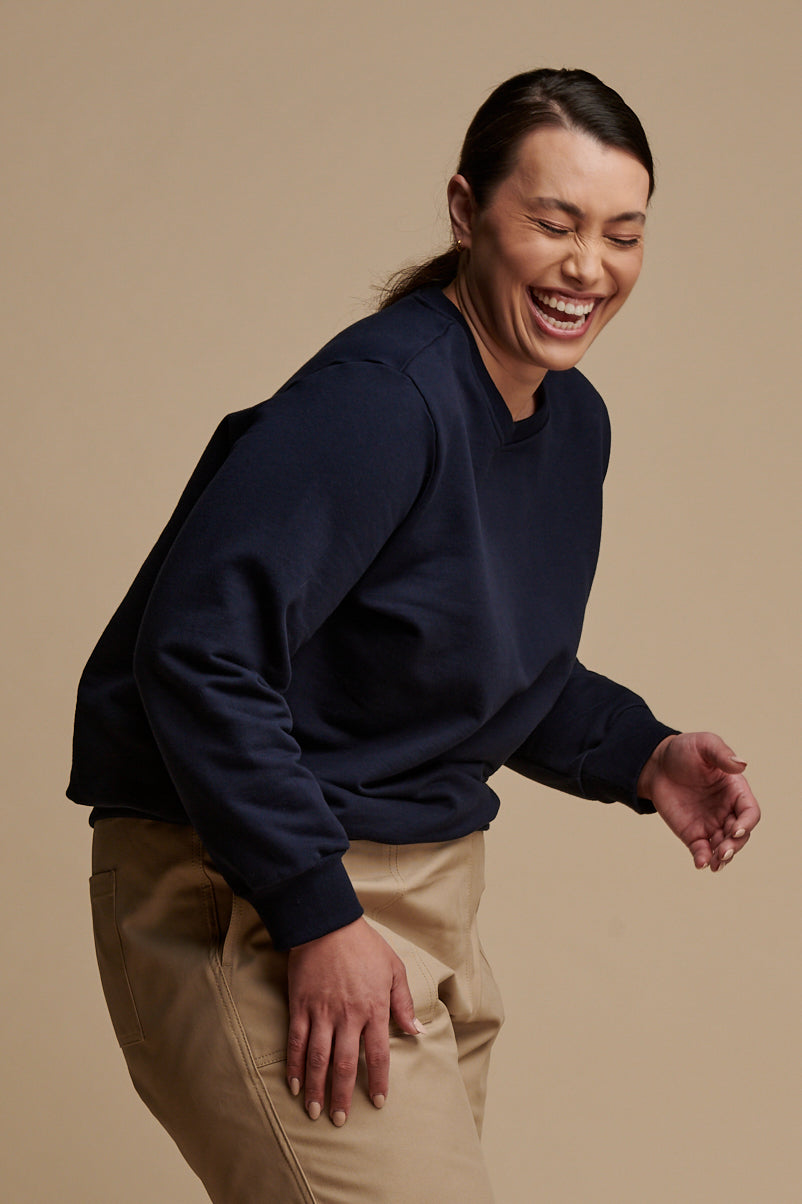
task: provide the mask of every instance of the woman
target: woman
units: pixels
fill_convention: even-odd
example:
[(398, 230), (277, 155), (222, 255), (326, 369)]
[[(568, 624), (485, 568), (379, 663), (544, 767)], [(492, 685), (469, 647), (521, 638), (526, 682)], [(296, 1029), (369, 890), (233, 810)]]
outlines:
[(639, 275), (653, 163), (640, 122), (618, 95), (586, 72), (540, 70), (499, 86), (476, 114), (447, 194), (455, 244), (448, 252), (394, 281), (381, 311), (335, 337), (267, 403), (228, 417), (212, 439), (165, 530), (90, 659), (79, 690), (71, 798), (94, 808), (93, 909), (103, 986), (134, 1083), (217, 1201), (341, 1204), (419, 1200), (479, 1204), (492, 1198), (479, 1144), (489, 1050), (501, 1020), (500, 1001), (475, 933), (482, 884), (482, 835), (499, 805), (486, 780), (502, 763), (562, 790), (658, 813), (690, 849), (697, 867), (718, 871), (743, 847), (760, 816), (739, 760), (716, 735), (680, 734), (658, 722), (638, 696), (579, 665), (576, 652), (599, 545), (601, 488), (610, 449), (604, 404), (574, 365), (628, 297)]

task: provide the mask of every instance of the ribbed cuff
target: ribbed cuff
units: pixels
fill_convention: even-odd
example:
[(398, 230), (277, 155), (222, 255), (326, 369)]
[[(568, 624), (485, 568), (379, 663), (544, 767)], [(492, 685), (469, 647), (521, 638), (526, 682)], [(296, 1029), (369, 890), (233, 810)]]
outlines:
[(328, 858), (317, 866), (269, 891), (256, 892), (249, 900), (258, 912), (269, 932), (277, 949), (284, 950), (317, 938), (355, 921), (364, 913), (339, 855)]
[(678, 734), (676, 730), (656, 720), (647, 707), (643, 705), (630, 707), (620, 715), (600, 746), (587, 755), (582, 767), (581, 778), (585, 796), (606, 801), (620, 801), (641, 814), (654, 813), (655, 809), (650, 800), (638, 798), (637, 785), (641, 772), (655, 748), (666, 736)]

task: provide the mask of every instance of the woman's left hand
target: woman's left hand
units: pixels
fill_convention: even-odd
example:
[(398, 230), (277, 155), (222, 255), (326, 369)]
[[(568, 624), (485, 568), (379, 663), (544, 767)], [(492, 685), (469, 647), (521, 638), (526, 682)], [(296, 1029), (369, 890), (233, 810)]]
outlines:
[(718, 870), (731, 861), (735, 853), (743, 848), (760, 817), (759, 806), (743, 774), (747, 763), (738, 758), (720, 737), (711, 733), (686, 733), (667, 737), (656, 748), (642, 771), (638, 784), (638, 796), (649, 799), (669, 827), (690, 849), (696, 868)]

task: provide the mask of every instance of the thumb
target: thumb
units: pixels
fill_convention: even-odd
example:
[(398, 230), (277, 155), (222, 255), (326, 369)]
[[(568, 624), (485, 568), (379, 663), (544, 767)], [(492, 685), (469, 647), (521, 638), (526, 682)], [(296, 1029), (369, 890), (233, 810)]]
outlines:
[(726, 773), (736, 775), (742, 773), (747, 765), (746, 760), (735, 754), (731, 747), (720, 737), (712, 733), (702, 733), (699, 737), (699, 743), (700, 751), (706, 763)]
[(425, 1032), (423, 1025), (418, 1021), (415, 1015), (414, 1002), (409, 988), (405, 969), (403, 963), (399, 959), (394, 969), (393, 978), (390, 995), (390, 1010), (393, 1017), (402, 1030), (411, 1035), (419, 1035)]

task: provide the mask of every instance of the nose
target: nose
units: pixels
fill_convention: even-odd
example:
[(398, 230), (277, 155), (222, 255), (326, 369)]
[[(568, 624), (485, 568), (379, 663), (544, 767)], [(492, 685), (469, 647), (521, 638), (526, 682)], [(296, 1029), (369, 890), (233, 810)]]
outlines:
[(562, 265), (563, 273), (580, 289), (590, 289), (599, 282), (603, 275), (604, 271), (602, 247), (598, 240), (584, 241), (577, 239), (572, 242), (569, 252)]

